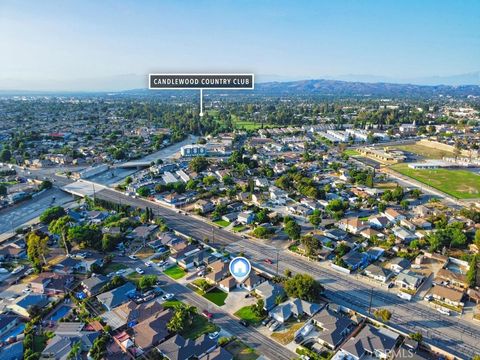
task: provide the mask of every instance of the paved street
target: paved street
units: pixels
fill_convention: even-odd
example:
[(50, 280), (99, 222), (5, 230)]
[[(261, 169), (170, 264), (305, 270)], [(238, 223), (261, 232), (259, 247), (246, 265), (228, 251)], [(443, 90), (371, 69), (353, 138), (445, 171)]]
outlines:
[[(392, 321), (393, 326), (408, 333), (419, 331), (423, 333), (426, 341), (456, 354), (460, 357), (470, 357), (475, 353), (480, 351), (480, 327), (453, 317), (447, 317), (420, 303), (401, 300), (395, 294), (375, 287), (372, 306), (386, 308), (393, 312)], [(333, 270), (294, 255), (280, 248), (279, 253), (280, 261), (278, 265), (280, 274), (287, 268), (295, 272), (309, 273), (319, 280), (326, 288), (326, 295), (333, 301), (350, 307), (366, 314), (370, 299), (371, 287), (361, 282), (352, 276), (341, 274)], [(175, 211), (142, 199), (134, 199), (113, 190), (102, 190), (96, 194), (100, 198), (144, 208), (148, 206), (165, 219), (169, 227), (198, 239), (212, 238), (212, 226), (191, 216), (179, 214)], [(246, 256), (258, 261), (267, 258), (276, 259), (276, 249), (261, 242), (245, 239), (221, 229), (215, 229), (215, 244), (226, 246), (231, 250), (245, 252)], [(277, 264), (270, 265), (260, 262), (257, 267), (266, 267), (271, 272), (275, 272)]]

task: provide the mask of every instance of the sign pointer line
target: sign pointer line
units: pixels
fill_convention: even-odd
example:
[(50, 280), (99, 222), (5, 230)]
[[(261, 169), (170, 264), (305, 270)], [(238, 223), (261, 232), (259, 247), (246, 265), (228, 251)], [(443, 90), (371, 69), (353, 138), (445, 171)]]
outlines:
[(202, 117), (203, 117), (204, 113), (203, 115), (203, 89), (200, 89), (200, 112), (199, 116)]

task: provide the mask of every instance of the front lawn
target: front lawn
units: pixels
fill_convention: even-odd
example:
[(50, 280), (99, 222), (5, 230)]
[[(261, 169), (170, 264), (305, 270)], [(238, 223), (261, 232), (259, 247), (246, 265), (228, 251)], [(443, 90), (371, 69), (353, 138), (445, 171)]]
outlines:
[(192, 324), (182, 331), (180, 334), (186, 338), (195, 339), (202, 335), (202, 334), (211, 333), (219, 330), (219, 327), (213, 323), (208, 321), (205, 317), (199, 314), (195, 314), (193, 318)]
[(228, 295), (226, 292), (224, 292), (217, 288), (215, 288), (210, 291), (206, 293), (202, 294), (204, 295), (202, 296), (215, 304), (219, 306), (223, 306)]
[(347, 149), (342, 153), (349, 156), (357, 156), (361, 154), (356, 150), (352, 149), (351, 149)]
[(294, 339), (295, 332), (299, 330), (305, 323), (303, 322), (297, 323), (299, 322), (294, 322), (296, 323), (292, 323), (290, 327), (284, 331), (280, 332), (276, 332), (271, 335), (271, 336), (283, 345), (286, 345), (293, 341)]
[(181, 268), (177, 265), (174, 266), (169, 268), (164, 271), (164, 274), (175, 280), (179, 279), (185, 276), (186, 274), (186, 272)]
[(240, 232), (246, 229), (246, 226), (242, 225), (236, 225), (238, 226), (234, 226), (233, 229), (234, 232)]
[(222, 227), (225, 227), (229, 225), (230, 223), (228, 221), (222, 220), (217, 220), (215, 221), (214, 222), (214, 223)]
[(235, 360), (254, 360), (258, 358), (259, 356), (255, 351), (254, 349), (249, 347), (245, 344), (239, 340), (234, 340), (236, 341), (231, 342), (225, 346), (225, 349), (230, 352)]
[(265, 318), (263, 317), (258, 317), (253, 311), (253, 307), (251, 306), (245, 306), (240, 309), (236, 312), (233, 314), (236, 316), (243, 320), (244, 320), (250, 323), (250, 324), (257, 325)]

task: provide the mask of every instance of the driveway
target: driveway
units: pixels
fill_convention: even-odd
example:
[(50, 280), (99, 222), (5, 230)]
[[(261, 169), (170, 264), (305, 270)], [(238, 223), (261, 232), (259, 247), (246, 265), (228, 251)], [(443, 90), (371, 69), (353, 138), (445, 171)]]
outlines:
[(251, 305), (256, 303), (257, 299), (254, 297), (245, 298), (245, 296), (248, 292), (248, 290), (235, 288), (235, 289), (231, 291), (228, 295), (222, 308), (226, 313), (234, 314), (236, 311), (245, 306)]

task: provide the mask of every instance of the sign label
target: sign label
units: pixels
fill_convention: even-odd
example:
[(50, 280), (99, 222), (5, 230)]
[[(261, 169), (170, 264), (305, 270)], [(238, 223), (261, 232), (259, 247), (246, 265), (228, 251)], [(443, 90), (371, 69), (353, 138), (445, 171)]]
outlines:
[(149, 74), (149, 89), (156, 89), (161, 90), (170, 89), (211, 89), (254, 90), (254, 74)]

